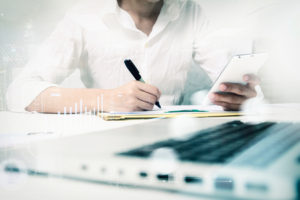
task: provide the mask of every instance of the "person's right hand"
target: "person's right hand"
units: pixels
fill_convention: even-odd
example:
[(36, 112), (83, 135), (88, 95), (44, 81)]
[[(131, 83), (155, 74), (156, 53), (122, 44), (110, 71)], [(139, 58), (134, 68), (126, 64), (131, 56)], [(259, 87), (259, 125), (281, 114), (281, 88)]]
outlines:
[(132, 81), (120, 87), (114, 89), (108, 90), (104, 96), (103, 102), (105, 111), (130, 112), (135, 111), (152, 110), (155, 103), (161, 97), (161, 93), (157, 87), (138, 81)]

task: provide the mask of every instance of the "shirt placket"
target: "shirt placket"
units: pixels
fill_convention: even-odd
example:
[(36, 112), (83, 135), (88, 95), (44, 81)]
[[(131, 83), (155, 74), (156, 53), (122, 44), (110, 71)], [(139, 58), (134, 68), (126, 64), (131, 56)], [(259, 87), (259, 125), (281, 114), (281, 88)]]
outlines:
[(148, 38), (143, 41), (143, 53), (144, 57), (142, 67), (143, 75), (144, 79), (146, 82), (150, 82), (151, 80), (150, 81), (151, 76), (150, 78), (149, 67), (149, 58), (150, 48)]
[[(159, 37), (158, 34), (162, 31), (163, 31), (166, 26), (168, 25), (169, 21), (169, 20), (163, 11), (162, 11), (153, 28), (150, 35), (144, 40), (143, 45), (144, 55), (143, 68), (145, 75), (145, 80), (150, 83), (152, 82), (152, 76), (151, 78), (152, 73), (151, 73), (154, 66), (151, 66), (151, 53), (152, 46), (154, 42), (153, 42), (155, 37)], [(156, 59), (154, 58), (152, 58), (152, 59)], [(155, 69), (158, 70), (160, 69)]]
[(152, 44), (152, 40), (157, 37), (158, 37), (159, 33), (165, 29), (165, 28), (171, 20), (170, 16), (167, 13), (167, 7), (163, 6), (163, 7), (159, 16), (149, 36), (148, 36), (144, 33), (136, 28), (133, 20), (130, 16), (129, 14), (122, 10), (120, 10), (121, 17), (124, 17), (124, 27), (140, 35), (142, 39), (142, 43), (141, 45), (143, 58), (140, 66), (137, 66), (139, 69), (144, 80), (145, 80), (150, 83), (151, 83), (151, 70), (153, 66), (151, 66), (151, 48)]

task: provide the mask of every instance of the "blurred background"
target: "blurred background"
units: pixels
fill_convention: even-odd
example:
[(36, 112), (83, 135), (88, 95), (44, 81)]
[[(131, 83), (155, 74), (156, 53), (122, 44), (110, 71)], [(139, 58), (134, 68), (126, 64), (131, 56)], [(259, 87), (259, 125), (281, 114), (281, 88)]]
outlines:
[[(202, 6), (215, 29), (230, 28), (247, 28), (250, 34), (254, 36), (254, 50), (257, 52), (268, 50), (271, 55), (271, 59), (263, 68), (260, 73), (264, 93), (267, 101), (274, 103), (285, 102), (300, 102), (300, 93), (298, 92), (300, 88), (299, 73), (300, 62), (298, 56), (300, 49), (300, 4), (298, 0), (197, 0)], [(8, 86), (13, 79), (22, 69), (30, 57), (34, 55), (37, 47), (54, 29), (58, 21), (62, 19), (66, 11), (81, 0), (25, 0), (0, 0), (0, 110), (6, 110), (5, 95)], [(82, 87), (79, 77), (78, 70), (62, 84), (70, 87)]]

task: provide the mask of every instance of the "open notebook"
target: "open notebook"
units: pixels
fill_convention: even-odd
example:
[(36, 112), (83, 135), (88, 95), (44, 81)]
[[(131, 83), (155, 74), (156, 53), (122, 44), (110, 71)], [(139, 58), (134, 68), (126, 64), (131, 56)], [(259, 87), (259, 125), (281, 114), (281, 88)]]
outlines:
[(187, 106), (165, 106), (161, 109), (155, 108), (154, 110), (150, 111), (125, 112), (119, 112), (99, 113), (99, 116), (105, 120), (120, 120), (139, 119), (143, 119), (164, 118), (171, 118), (180, 116), (199, 117), (219, 117), (234, 116), (238, 116), (242, 114), (239, 112), (233, 112), (225, 111), (219, 106), (215, 106), (189, 105)]

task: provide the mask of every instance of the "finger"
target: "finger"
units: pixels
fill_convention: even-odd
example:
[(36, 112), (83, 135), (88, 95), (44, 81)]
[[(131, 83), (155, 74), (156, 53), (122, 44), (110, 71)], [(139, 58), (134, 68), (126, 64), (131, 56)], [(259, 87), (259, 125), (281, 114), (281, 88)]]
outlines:
[(243, 80), (251, 87), (254, 88), (255, 86), (260, 84), (260, 80), (259, 77), (253, 74), (246, 74), (243, 76)]
[(138, 90), (135, 95), (138, 99), (151, 104), (155, 104), (156, 100), (157, 102), (157, 97), (153, 95), (143, 91), (144, 90)]
[(217, 101), (213, 103), (220, 106), (222, 106), (225, 111), (239, 111), (241, 109), (241, 105), (239, 104), (235, 104), (224, 102)]
[(161, 97), (160, 96), (161, 92), (160, 93), (159, 89), (154, 86), (150, 85), (146, 83), (144, 83), (137, 81), (137, 85), (140, 90), (144, 90), (143, 91), (155, 96), (157, 100)]
[(149, 103), (141, 100), (139, 98), (137, 102), (137, 107), (141, 109), (142, 110), (153, 110), (154, 104)]
[(214, 102), (224, 102), (234, 104), (241, 104), (247, 100), (247, 97), (238, 95), (231, 93), (214, 93), (210, 95), (210, 99)]
[(219, 87), (220, 91), (228, 93), (232, 93), (237, 95), (249, 97), (254, 97), (258, 94), (256, 94), (256, 90), (254, 88), (250, 87), (247, 85), (236, 83), (221, 83)]

